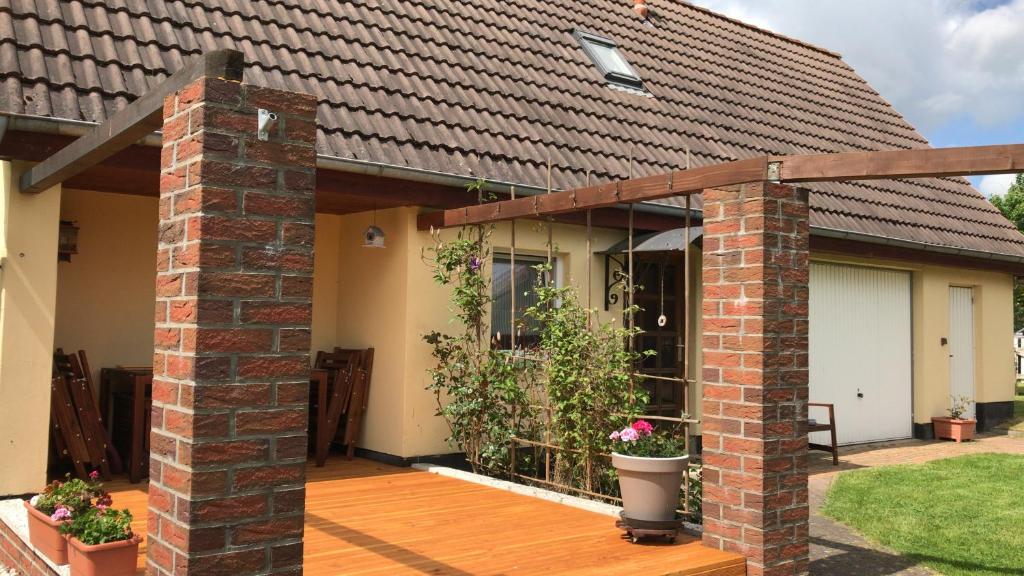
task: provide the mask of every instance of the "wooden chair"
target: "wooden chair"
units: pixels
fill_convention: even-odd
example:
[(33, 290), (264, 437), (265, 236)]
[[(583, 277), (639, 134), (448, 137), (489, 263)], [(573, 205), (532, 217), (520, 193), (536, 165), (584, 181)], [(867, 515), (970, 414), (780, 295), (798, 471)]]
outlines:
[(363, 350), (335, 348), (332, 352), (317, 352), (312, 378), (316, 392), (316, 406), (311, 408), (311, 414), (316, 414), (317, 420), (314, 439), (316, 466), (323, 466), (329, 453), (331, 443), (335, 440), (343, 415), (346, 423), (343, 437), (348, 459), (353, 458), (363, 416), (368, 406), (368, 392), (374, 353), (372, 348)]
[[(71, 444), (67, 435), (79, 436), (89, 455), (88, 462), (99, 468), (103, 478), (108, 480), (111, 472), (120, 473), (123, 469), (123, 464), (119, 454), (113, 446), (109, 432), (105, 425), (96, 400), (90, 367), (84, 350), (67, 355), (59, 347), (55, 352), (53, 370), (54, 381), (52, 386), (54, 409), (58, 412), (71, 408), (77, 426), (70, 426), (64, 414), (64, 427), (58, 425), (54, 428), (58, 436), (54, 438), (59, 452), (70, 456), (74, 462), (77, 456), (67, 451)], [(76, 461), (76, 473), (79, 465)]]
[(830, 403), (812, 403), (808, 402), (808, 407), (822, 407), (827, 409), (829, 419), (827, 424), (818, 422), (808, 426), (808, 432), (830, 432), (831, 445), (827, 445), (812, 443), (808, 443), (808, 448), (812, 450), (819, 450), (832, 453), (833, 466), (838, 466), (839, 462), (834, 411), (834, 405)]

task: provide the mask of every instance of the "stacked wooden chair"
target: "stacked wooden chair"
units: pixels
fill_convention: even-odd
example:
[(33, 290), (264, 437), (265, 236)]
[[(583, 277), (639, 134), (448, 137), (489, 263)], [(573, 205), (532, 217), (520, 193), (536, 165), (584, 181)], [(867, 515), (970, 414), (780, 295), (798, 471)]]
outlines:
[(346, 447), (346, 455), (349, 460), (353, 458), (361, 426), (368, 404), (368, 393), (372, 372), (374, 349), (349, 349), (335, 348), (332, 352), (320, 351), (316, 355), (312, 377), (311, 404), (310, 414), (313, 421), (310, 429), (312, 433), (316, 464), (321, 467), (325, 464), (332, 442), (336, 439), (340, 425), (344, 420), (342, 442)]
[(109, 479), (111, 472), (119, 473), (123, 468), (120, 457), (112, 445), (97, 405), (89, 365), (84, 351), (67, 355), (60, 348), (54, 354), (53, 376), (51, 382), (51, 438), (58, 458), (69, 458), (78, 477), (85, 478), (91, 469), (98, 470), (104, 479)]

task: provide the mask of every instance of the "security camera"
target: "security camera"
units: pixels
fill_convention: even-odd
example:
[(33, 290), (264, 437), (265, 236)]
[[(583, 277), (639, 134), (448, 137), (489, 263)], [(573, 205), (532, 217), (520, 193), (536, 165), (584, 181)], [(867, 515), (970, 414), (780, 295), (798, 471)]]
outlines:
[(257, 136), (259, 141), (267, 141), (269, 138), (269, 132), (278, 119), (277, 114), (261, 108), (262, 109), (258, 109), (258, 119)]

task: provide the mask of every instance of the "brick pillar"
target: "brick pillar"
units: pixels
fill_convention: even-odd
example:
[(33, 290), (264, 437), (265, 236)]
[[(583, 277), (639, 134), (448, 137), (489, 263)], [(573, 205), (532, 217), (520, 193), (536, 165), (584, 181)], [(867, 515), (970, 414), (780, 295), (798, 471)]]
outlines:
[(704, 545), (746, 555), (749, 576), (807, 574), (808, 562), (807, 419), (808, 375), (808, 203), (806, 190), (764, 183), (753, 183), (730, 190), (704, 190), (703, 299), (703, 377)]
[[(158, 261), (149, 501), (147, 573), (152, 575), (301, 574), (313, 256), (315, 165), (315, 99), (309, 96), (260, 88), (216, 78), (202, 78), (166, 99), (164, 110)], [(257, 108), (268, 108), (279, 116), (268, 143), (256, 139)]]

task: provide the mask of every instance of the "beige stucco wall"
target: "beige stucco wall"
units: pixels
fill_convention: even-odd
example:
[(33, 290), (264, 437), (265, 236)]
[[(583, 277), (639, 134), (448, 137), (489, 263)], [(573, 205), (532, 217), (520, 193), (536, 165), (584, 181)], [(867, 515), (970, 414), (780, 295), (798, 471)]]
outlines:
[(910, 271), (912, 276), (913, 338), (913, 406), (915, 423), (928, 423), (931, 417), (945, 415), (949, 404), (949, 350), (941, 344), (941, 339), (949, 336), (949, 290), (951, 286), (973, 287), (975, 300), (975, 401), (980, 402), (1012, 402), (1014, 394), (1013, 352), (1012, 345), (1013, 324), (1012, 303), (1013, 279), (1011, 274), (923, 264), (864, 258), (828, 253), (812, 253), (812, 260), (828, 261), (887, 267)]
[(54, 347), (62, 347), (67, 353), (85, 349), (97, 386), (100, 368), (116, 366), (147, 366), (152, 364), (158, 208), (156, 198), (73, 190), (66, 190), (61, 201), (61, 219), (74, 221), (79, 227), (78, 252), (69, 262), (61, 262), (58, 267), (57, 313)]
[[(448, 453), (455, 450), (444, 441), (449, 432), (444, 420), (436, 416), (437, 400), (426, 388), (429, 382), (427, 371), (433, 364), (429, 346), (422, 339), (430, 331), (457, 331), (459, 327), (452, 324), (448, 290), (435, 284), (421, 255), (434, 242), (429, 232), (416, 230), (417, 208), (400, 208), (377, 211), (376, 222), (386, 233), (386, 249), (362, 248), (362, 233), (370, 222), (370, 214), (358, 214), (341, 217), (338, 256), (340, 273), (337, 314), (337, 345), (348, 347), (375, 347), (375, 361), (368, 412), (360, 445), (365, 448), (403, 457)], [(553, 230), (562, 282), (582, 287), (587, 278), (586, 240), (585, 227), (557, 224)], [(547, 232), (542, 225), (521, 221), (517, 226), (517, 248), (521, 253), (543, 255), (546, 251)], [(595, 307), (600, 308), (603, 296), (603, 257), (592, 257), (592, 295)], [(604, 249), (622, 238), (621, 232), (595, 228), (592, 238), (594, 251)], [(497, 252), (507, 252), (510, 245), (510, 226), (502, 223), (493, 231), (492, 244)], [(445, 231), (441, 238), (453, 238), (456, 231)], [(615, 317), (617, 309), (601, 315), (607, 319)]]
[(37, 194), (21, 194), (17, 186), (21, 165), (15, 170), (10, 162), (2, 161), (0, 165), (0, 295), (0, 462), (4, 468), (0, 476), (0, 495), (20, 494), (37, 491), (45, 484), (48, 446), (49, 403), (57, 277), (57, 244), (61, 188), (57, 186)]

